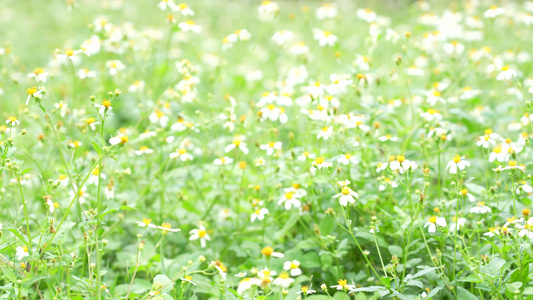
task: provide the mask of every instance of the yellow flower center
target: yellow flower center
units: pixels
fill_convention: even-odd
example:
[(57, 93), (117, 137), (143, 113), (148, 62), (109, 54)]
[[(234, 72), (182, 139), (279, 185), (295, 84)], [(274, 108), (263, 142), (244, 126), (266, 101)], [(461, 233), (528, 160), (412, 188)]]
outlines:
[(437, 216), (431, 216), (428, 220), (429, 222), (435, 224), (437, 220)]
[(35, 87), (28, 88), (26, 91), (26, 94), (30, 95), (34, 95), (37, 91), (37, 87), (33, 86)]
[(341, 192), (342, 192), (343, 195), (347, 195), (350, 194), (350, 188), (346, 187), (343, 187)]
[(262, 254), (266, 256), (271, 256), (274, 251), (272, 247), (266, 246), (268, 247), (264, 247), (261, 251)]
[(323, 156), (322, 157), (318, 157), (315, 159), (315, 163), (319, 165), (323, 163), (324, 163), (325, 159)]
[(507, 65), (506, 65), (502, 67), (501, 70), (501, 71), (505, 71), (509, 70), (510, 67)]
[(104, 99), (102, 103), (102, 106), (106, 107), (104, 108), (109, 108), (111, 106), (111, 102), (109, 100), (105, 99)]
[(339, 279), (338, 282), (338, 284), (342, 287), (343, 287), (347, 285), (347, 281), (346, 279), (342, 280), (343, 279)]
[(454, 163), (459, 163), (461, 161), (461, 157), (458, 155), (456, 155), (453, 159)]
[(143, 218), (143, 221), (142, 221), (145, 225), (149, 225), (150, 224), (152, 220), (147, 218)]
[(292, 199), (293, 197), (293, 193), (291, 192), (287, 192), (286, 194), (285, 192), (285, 197), (288, 199)]
[(14, 116), (11, 116), (9, 117), (8, 118), (10, 122), (15, 122), (17, 119), (18, 118)]

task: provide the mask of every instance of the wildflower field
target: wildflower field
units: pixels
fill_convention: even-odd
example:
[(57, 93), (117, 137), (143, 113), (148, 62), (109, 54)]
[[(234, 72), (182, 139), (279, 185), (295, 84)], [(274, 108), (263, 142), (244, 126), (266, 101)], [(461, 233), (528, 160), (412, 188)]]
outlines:
[(52, 0), (42, 2), (0, 0), (0, 299), (307, 299), (312, 300), (389, 299), (533, 299), (533, 237), (531, 159), (533, 76), (533, 1), (289, 1), (143, 0)]

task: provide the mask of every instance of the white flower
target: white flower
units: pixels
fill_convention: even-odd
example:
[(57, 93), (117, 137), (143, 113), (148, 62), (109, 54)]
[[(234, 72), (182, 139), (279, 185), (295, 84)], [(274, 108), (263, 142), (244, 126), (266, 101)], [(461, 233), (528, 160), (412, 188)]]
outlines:
[(138, 156), (146, 154), (150, 154), (154, 153), (154, 150), (149, 148), (148, 146), (142, 146), (138, 149), (140, 150), (135, 150), (135, 154)]
[(36, 81), (37, 82), (41, 82), (45, 83), (49, 74), (46, 72), (41, 68), (36, 68), (33, 72), (28, 74), (27, 76), (30, 78), (34, 78)]
[(223, 157), (215, 159), (213, 163), (216, 165), (226, 165), (230, 164), (234, 161), (233, 159), (226, 156)]
[(487, 206), (485, 206), (485, 203), (481, 201), (479, 202), (478, 202), (476, 206), (472, 207), (470, 210), (471, 213), (479, 214), (483, 214), (491, 212), (491, 209)]
[(485, 11), (483, 14), (484, 17), (489, 18), (494, 18), (503, 14), (506, 12), (505, 8), (503, 8), (495, 6), (491, 6), (489, 10)]
[(382, 136), (378, 138), (378, 140), (383, 142), (387, 141), (391, 141), (395, 142), (398, 141), (398, 137), (393, 137), (390, 135), (384, 135), (386, 136)]
[(446, 169), (449, 169), (449, 172), (452, 174), (456, 174), (458, 169), (461, 171), (465, 169), (466, 167), (470, 166), (470, 162), (469, 162), (463, 159), (466, 158), (463, 156), (457, 155), (447, 164)]
[(148, 227), (153, 228), (157, 228), (157, 226), (151, 223), (152, 221), (151, 219), (143, 218), (143, 220), (141, 221), (135, 222), (137, 223), (139, 227), (144, 227), (142, 228)]
[(467, 188), (465, 187), (464, 186), (461, 190), (461, 194), (466, 197), (467, 197), (470, 202), (475, 202), (475, 197), (471, 194), (469, 193)]
[(119, 72), (117, 71), (123, 70), (125, 69), (125, 65), (121, 62), (118, 60), (109, 60), (111, 61), (106, 61), (106, 66), (109, 70), (109, 74), (113, 76), (117, 74)]
[(327, 127), (323, 127), (319, 132), (317, 136), (318, 139), (322, 139), (327, 140), (333, 135), (333, 127), (329, 126), (330, 127), (326, 126)]
[(13, 127), (20, 124), (20, 121), (16, 118), (18, 117), (11, 116), (6, 120), (6, 124), (11, 126)]
[(200, 33), (202, 29), (202, 27), (201, 26), (194, 23), (195, 22), (191, 20), (187, 20), (189, 21), (182, 22), (178, 24), (178, 27), (184, 32), (189, 32)]
[(311, 173), (314, 174), (317, 169), (320, 170), (323, 168), (328, 168), (332, 166), (332, 164), (327, 162), (325, 162), (325, 158), (323, 157), (318, 157), (312, 162), (312, 166), (310, 169)]
[(150, 114), (149, 119), (151, 123), (155, 124), (159, 123), (161, 127), (166, 127), (169, 121), (169, 117), (164, 114), (163, 112), (158, 109), (155, 110), (155, 111)]
[(427, 112), (422, 113), (419, 115), (428, 121), (437, 120), (441, 120), (442, 118), (442, 116), (438, 110), (432, 109), (428, 109)]
[(304, 151), (302, 154), (297, 157), (298, 160), (303, 161), (307, 160), (308, 159), (313, 159), (315, 158), (315, 154), (313, 154), (307, 151)]
[(209, 235), (207, 233), (206, 228), (202, 225), (200, 225), (198, 229), (194, 229), (190, 231), (190, 235), (189, 240), (195, 240), (200, 239), (201, 245), (201, 247), (205, 247), (206, 245), (206, 241), (208, 240), (210, 241), (211, 239)]
[(262, 221), (264, 219), (265, 215), (269, 213), (269, 210), (266, 208), (262, 208), (260, 209), (256, 209), (253, 214), (252, 212), (251, 218), (251, 222), (253, 222), (256, 220)]
[(158, 5), (158, 7), (162, 10), (166, 10), (167, 8), (174, 12), (180, 11), (179, 10), (179, 6), (174, 3), (173, 0), (162, 0)]
[(278, 201), (278, 205), (284, 204), (285, 209), (289, 209), (293, 206), (297, 208), (301, 206), (301, 202), (298, 200), (303, 197), (299, 193), (291, 192), (293, 191), (289, 191), (284, 193), (280, 200)]
[(454, 218), (450, 224), (450, 231), (455, 232), (456, 230), (456, 224), (457, 226), (457, 230), (459, 230), (464, 226), (466, 222), (466, 218), (459, 218), (457, 222), (456, 221), (455, 216)]
[(280, 142), (270, 142), (266, 144), (260, 145), (260, 149), (262, 150), (266, 150), (267, 155), (269, 156), (273, 154), (274, 152), (274, 150), (280, 150), (282, 146), (282, 143)]
[(290, 271), (290, 275), (294, 277), (298, 276), (302, 274), (302, 272), (300, 268), (300, 263), (298, 260), (294, 260), (292, 261), (285, 261), (284, 264), (283, 269), (287, 271), (291, 270)]
[(122, 144), (120, 145), (122, 145), (128, 142), (129, 140), (128, 136), (120, 132), (118, 132), (118, 135), (109, 139), (109, 143), (112, 145)]
[(441, 217), (433, 216), (429, 218), (427, 223), (423, 226), (425, 227), (423, 228), (428, 227), (428, 231), (429, 233), (433, 233), (436, 232), (436, 225), (440, 226), (441, 227), (446, 227), (447, 225), (445, 218)]
[(373, 22), (376, 20), (377, 14), (373, 11), (369, 9), (358, 9), (356, 13), (358, 18), (359, 18), (369, 23)]
[(316, 9), (316, 18), (320, 20), (328, 18), (334, 18), (337, 14), (338, 13), (337, 8), (330, 3), (325, 3), (320, 7)]
[(358, 162), (355, 156), (354, 156), (349, 153), (344, 153), (346, 154), (341, 154), (337, 160), (337, 162), (344, 164), (342, 165), (347, 165), (351, 162), (353, 164), (358, 164)]
[(392, 171), (397, 171), (401, 174), (409, 170), (413, 170), (417, 168), (417, 164), (413, 161), (407, 160), (404, 155), (397, 155), (395, 160), (390, 162), (389, 166)]
[(236, 148), (239, 148), (244, 154), (248, 154), (250, 152), (249, 151), (246, 145), (247, 144), (242, 141), (246, 140), (246, 137), (242, 135), (237, 135), (233, 137), (233, 142), (225, 147), (225, 152), (227, 153)]
[(313, 33), (315, 40), (318, 40), (320, 46), (324, 47), (326, 46), (330, 46), (330, 47), (334, 46), (338, 39), (338, 38), (329, 31), (323, 31), (319, 29), (315, 28), (314, 27), (313, 32)]
[(23, 259), (25, 257), (29, 256), (28, 249), (27, 245), (22, 247), (18, 246), (16, 249), (16, 254), (17, 258), (19, 261)]
[(274, 42), (279, 45), (285, 44), (286, 42), (291, 41), (294, 37), (294, 33), (290, 31), (282, 30), (275, 32), (271, 39)]
[(379, 173), (384, 170), (387, 169), (388, 165), (388, 163), (383, 163), (379, 162), (376, 167), (376, 172)]
[(177, 152), (173, 152), (169, 154), (169, 157), (173, 159), (178, 158), (182, 161), (193, 160), (193, 159), (192, 155), (189, 154), (186, 149), (182, 148), (180, 148), (175, 151)]
[(496, 79), (499, 81), (505, 80), (509, 80), (517, 76), (517, 72), (509, 67), (510, 66), (506, 65), (501, 68), (501, 72), (497, 75)]
[(348, 206), (348, 202), (351, 203), (355, 203), (355, 199), (353, 198), (358, 198), (358, 194), (350, 188), (346, 186), (344, 186), (341, 190), (341, 192), (335, 195), (333, 198), (339, 198), (340, 205), (344, 206)]

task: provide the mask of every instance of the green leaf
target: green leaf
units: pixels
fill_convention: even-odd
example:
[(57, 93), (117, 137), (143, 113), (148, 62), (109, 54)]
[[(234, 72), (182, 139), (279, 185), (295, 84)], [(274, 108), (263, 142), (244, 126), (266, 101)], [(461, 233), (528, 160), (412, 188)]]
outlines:
[(396, 245), (390, 245), (388, 248), (388, 250), (391, 255), (395, 255), (401, 258), (402, 256), (403, 258), (403, 249), (400, 247)]
[(507, 290), (512, 293), (515, 294), (519, 294), (522, 286), (523, 285), (522, 282), (514, 282), (506, 285)]
[(458, 279), (458, 281), (465, 282), (482, 282), (482, 281), (477, 274), (473, 273), (465, 277)]
[(154, 284), (158, 283), (162, 285), (163, 285), (163, 287), (160, 291), (160, 293), (166, 293), (172, 290), (174, 286), (174, 284), (166, 275), (160, 274), (158, 275), (156, 275), (153, 280)]
[(13, 282), (17, 282), (17, 278), (12, 269), (8, 267), (5, 267), (1, 269), (3, 274), (6, 276), (9, 281)]
[(478, 298), (467, 290), (459, 286), (457, 286), (457, 300), (478, 300)]

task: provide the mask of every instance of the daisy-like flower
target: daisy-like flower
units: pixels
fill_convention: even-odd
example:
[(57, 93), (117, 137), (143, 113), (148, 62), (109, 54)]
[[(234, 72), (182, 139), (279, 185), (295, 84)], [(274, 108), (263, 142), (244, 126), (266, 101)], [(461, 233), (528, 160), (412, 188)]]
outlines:
[[(296, 281), (292, 278), (290, 278), (289, 274), (285, 272), (282, 272), (277, 278), (273, 280), (273, 284), (281, 286), (283, 288), (289, 288), (291, 284), (295, 282)], [(263, 280), (263, 283), (269, 280)]]
[(135, 150), (135, 155), (139, 156), (147, 154), (151, 154), (154, 153), (154, 150), (149, 148), (148, 146), (142, 146), (138, 149), (140, 150)]
[(177, 152), (173, 152), (169, 154), (169, 157), (173, 159), (178, 158), (182, 161), (184, 161), (193, 160), (193, 159), (192, 155), (189, 154), (186, 149), (182, 148), (180, 148), (175, 151)]
[(358, 18), (359, 18), (369, 23), (373, 22), (376, 20), (377, 16), (377, 14), (373, 11), (370, 9), (358, 9), (356, 13)]
[(137, 226), (145, 228), (148, 227), (153, 228), (157, 228), (157, 226), (151, 223), (152, 221), (152, 220), (144, 217), (142, 221), (135, 222), (139, 225)]
[(161, 233), (166, 234), (170, 232), (176, 232), (181, 231), (181, 229), (175, 228), (171, 228), (171, 224), (169, 223), (163, 223), (162, 225), (158, 226), (157, 225), (157, 229), (163, 230), (161, 231), (163, 232)]
[(233, 139), (232, 143), (225, 147), (225, 152), (227, 153), (236, 148), (239, 148), (244, 154), (248, 154), (249, 152), (248, 147), (247, 149), (246, 143), (242, 142), (247, 139), (246, 138), (244, 135), (237, 135), (233, 137)]
[(194, 15), (194, 11), (190, 9), (188, 5), (185, 3), (179, 3), (178, 6), (178, 10), (176, 10), (182, 14), (182, 15), (186, 16), (190, 16)]
[(280, 142), (269, 142), (269, 143), (261, 145), (260, 144), (260, 149), (262, 150), (266, 150), (266, 154), (269, 156), (273, 154), (274, 152), (274, 150), (280, 150), (282, 146), (282, 143)]
[(503, 145), (499, 144), (495, 146), (489, 155), (488, 161), (490, 162), (494, 162), (496, 160), (500, 162), (508, 161), (509, 155), (508, 151), (502, 151), (502, 146)]
[(436, 91), (431, 91), (427, 93), (426, 92), (427, 100), (426, 98), (427, 103), (433, 106), (434, 105), (439, 102), (440, 103), (446, 103), (446, 101), (442, 98), (441, 93), (440, 91), (434, 90)]
[(100, 173), (100, 171), (98, 167), (97, 167), (93, 169), (93, 170), (87, 181), (87, 184), (92, 184), (97, 186), (98, 184), (99, 178), (106, 179), (106, 175), (102, 173)]
[(198, 285), (191, 280), (193, 279), (192, 276), (188, 275), (183, 276), (185, 277), (180, 278), (180, 280), (183, 280), (181, 281), (189, 283), (195, 286), (196, 286)]
[(447, 225), (446, 219), (442, 217), (432, 216), (428, 219), (428, 221), (424, 226), (424, 228), (428, 227), (428, 231), (429, 233), (433, 233), (436, 232), (437, 226), (445, 228)]
[(9, 116), (6, 121), (6, 124), (11, 126), (12, 127), (16, 126), (20, 124), (20, 121), (16, 118), (18, 117), (13, 116)]
[(328, 168), (332, 166), (332, 164), (327, 162), (325, 162), (325, 159), (322, 155), (322, 157), (318, 157), (312, 162), (312, 166), (310, 169), (311, 173), (314, 175), (317, 169), (320, 170), (323, 168)]
[(203, 249), (206, 245), (206, 241), (208, 240), (210, 241), (211, 239), (207, 232), (205, 227), (202, 225), (201, 225), (197, 228), (199, 229), (194, 229), (190, 231), (190, 235), (189, 240), (191, 240), (191, 241), (200, 239), (201, 247), (203, 247)]
[(233, 159), (226, 156), (223, 157), (215, 159), (213, 163), (216, 165), (227, 165), (233, 163), (234, 160)]
[(36, 81), (37, 82), (41, 82), (45, 83), (47, 80), (49, 74), (42, 68), (36, 68), (33, 72), (28, 74), (27, 76), (30, 78), (34, 78)]
[(285, 192), (278, 202), (278, 206), (284, 204), (285, 209), (289, 209), (293, 206), (297, 208), (301, 206), (301, 203), (299, 199), (303, 197), (298, 193), (287, 191), (289, 192)]
[(191, 20), (187, 20), (189, 21), (182, 22), (178, 24), (178, 28), (179, 27), (181, 31), (186, 32), (190, 32), (199, 33), (202, 31), (202, 27)]
[(45, 87), (38, 87), (32, 86), (34, 87), (31, 87), (26, 90), (26, 94), (28, 95), (26, 101), (26, 105), (28, 105), (30, 100), (30, 99), (41, 100), (45, 93)]
[(517, 72), (511, 68), (507, 65), (506, 65), (501, 68), (501, 72), (497, 75), (496, 79), (499, 81), (505, 80), (509, 80), (517, 76)]
[(525, 172), (525, 168), (526, 169), (524, 165), (518, 165), (516, 161), (512, 160), (511, 159), (508, 163), (508, 166), (505, 167), (501, 169), (504, 170), (515, 170), (515, 169), (519, 170), (523, 172)]
[(386, 136), (382, 136), (377, 139), (382, 142), (391, 141), (395, 142), (398, 141), (398, 137), (393, 137), (390, 135), (384, 135)]
[(466, 222), (466, 218), (461, 218), (463, 217), (458, 218), (458, 222), (455, 216), (452, 220), (452, 221), (450, 224), (450, 231), (454, 232), (456, 231), (456, 227), (457, 225), (457, 230), (459, 230), (464, 226)]
[(449, 169), (450, 174), (456, 174), (458, 168), (461, 172), (462, 171), (467, 167), (470, 166), (470, 162), (469, 162), (463, 159), (466, 158), (463, 156), (457, 155), (447, 164), (446, 168), (447, 170)]
[(476, 206), (472, 207), (469, 211), (472, 213), (479, 214), (485, 214), (491, 212), (491, 209), (487, 206), (485, 206), (485, 202), (481, 201), (479, 202), (478, 202)]
[(313, 30), (314, 39), (318, 41), (320, 46), (323, 47), (328, 46), (333, 47), (337, 41), (338, 40), (337, 36), (333, 35), (330, 31), (323, 31), (319, 29), (315, 28)]
[(118, 132), (118, 135), (109, 139), (109, 143), (112, 145), (122, 145), (126, 144), (129, 140), (129, 137), (126, 135), (120, 132)]
[(104, 115), (109, 111), (113, 109), (111, 105), (111, 101), (108, 101), (110, 100), (104, 98), (101, 104), (95, 103), (93, 105), (98, 111), (100, 115)]
[(301, 55), (303, 56), (309, 53), (309, 47), (303, 42), (298, 42), (293, 44), (292, 44), (290, 48), (289, 49), (289, 53), (293, 55)]
[(497, 227), (490, 227), (487, 232), (482, 235), (486, 236), (493, 237), (496, 235), (498, 235), (499, 236), (501, 232), (501, 228)]
[(498, 16), (502, 15), (506, 12), (505, 8), (500, 7), (493, 5), (488, 10), (483, 13), (483, 16), (487, 18), (494, 18)]
[(351, 203), (355, 203), (355, 198), (358, 198), (358, 194), (349, 187), (347, 186), (342, 187), (342, 188), (340, 193), (336, 194), (333, 198), (339, 198), (340, 205), (344, 206), (348, 206), (348, 202)]
[(315, 157), (315, 155), (307, 151), (304, 151), (304, 152), (296, 158), (301, 161), (306, 161), (308, 159), (314, 159)]
[(332, 137), (333, 133), (333, 127), (329, 126), (324, 126), (319, 132), (317, 136), (318, 139), (322, 139), (327, 140), (331, 137)]
[(333, 18), (337, 15), (338, 11), (336, 7), (333, 4), (329, 3), (325, 3), (320, 7), (316, 9), (316, 18), (320, 20), (328, 18)]
[(287, 271), (290, 271), (290, 275), (294, 277), (298, 276), (302, 274), (302, 272), (300, 268), (300, 263), (298, 260), (295, 260), (291, 261), (286, 261), (284, 264), (283, 269)]
[(376, 172), (379, 173), (382, 171), (387, 169), (388, 165), (388, 164), (386, 161), (385, 163), (379, 162), (376, 166)]
[(252, 224), (255, 220), (263, 221), (262, 220), (264, 219), (265, 215), (269, 213), (269, 210), (266, 208), (262, 208), (260, 209), (256, 209), (253, 214), (252, 212), (251, 219)]
[(395, 160), (391, 161), (389, 164), (390, 169), (393, 171), (397, 171), (401, 174), (409, 170), (413, 170), (417, 168), (417, 164), (413, 161), (407, 160), (404, 155), (396, 155)]
[(18, 246), (16, 249), (16, 254), (17, 258), (19, 261), (29, 256), (28, 247), (26, 246)]
[(262, 21), (272, 21), (277, 14), (278, 14), (280, 9), (279, 8), (278, 4), (276, 2), (270, 1), (266, 0), (268, 1), (262, 1), (261, 5), (258, 7), (259, 19)]
[(271, 39), (274, 42), (279, 45), (282, 45), (290, 41), (294, 38), (294, 33), (290, 31), (285, 30), (281, 30), (276, 32), (275, 32)]
[(123, 70), (126, 68), (124, 64), (118, 60), (108, 60), (110, 61), (106, 61), (105, 65), (109, 70), (109, 74), (113, 76), (117, 75), (119, 71)]
[(156, 110), (150, 114), (149, 119), (151, 123), (155, 124), (159, 123), (161, 127), (166, 127), (169, 121), (169, 117), (164, 114), (163, 112), (158, 109), (154, 109)]
[(174, 12), (176, 12), (179, 10), (179, 6), (174, 3), (173, 0), (162, 0), (158, 5), (158, 7), (162, 10), (166, 10), (167, 8)]
[(441, 120), (442, 118), (442, 116), (438, 110), (429, 108), (426, 112), (420, 114), (420, 116), (424, 118), (425, 120), (429, 122), (433, 120)]
[(345, 279), (339, 279), (338, 281), (338, 285), (334, 285), (330, 287), (332, 288), (336, 288), (338, 290), (350, 290), (356, 288), (354, 287), (356, 286), (347, 284), (347, 280)]
[(476, 144), (478, 147), (482, 147), (486, 149), (489, 148), (489, 145), (495, 145), (496, 143), (496, 141), (490, 137), (490, 135), (485, 134), (485, 135), (478, 137), (478, 140)]
[(316, 293), (316, 290), (313, 290), (308, 287), (310, 286), (302, 286), (300, 291), (295, 294), (301, 294), (303, 293), (307, 295)]
[(354, 164), (358, 164), (356, 157), (349, 153), (347, 153), (339, 155), (337, 162), (344, 164), (342, 165), (347, 165), (350, 163)]
[(519, 234), (520, 237), (524, 237), (525, 236), (530, 239), (533, 239), (533, 218), (531, 218), (527, 220), (524, 226), (518, 225), (516, 225), (517, 228), (521, 228), (521, 229), (518, 234)]
[[(84, 202), (85, 204), (86, 200), (91, 196), (86, 192), (87, 188), (85, 185), (80, 189), (78, 189), (77, 198), (78, 196), (78, 201), (83, 204)], [(70, 190), (69, 193), (69, 197), (71, 198), (75, 198), (73, 197), (77, 195), (73, 192), (75, 191)]]
[(240, 296), (241, 295), (255, 285), (256, 286), (262, 285), (261, 284), (261, 280), (257, 278), (243, 278), (239, 283), (238, 287), (237, 288), (237, 292)]
[(275, 252), (273, 248), (269, 246), (265, 247), (261, 250), (261, 253), (269, 259), (270, 257), (274, 257), (281, 258), (285, 256), (283, 254), (279, 252)]
[(466, 197), (467, 197), (470, 202), (475, 202), (475, 197), (471, 194), (469, 193), (467, 188), (465, 187), (463, 187), (460, 192), (461, 192), (461, 196), (462, 195)]
[(48, 196), (44, 196), (45, 202), (49, 209), (49, 212), (52, 213), (54, 212), (55, 207), (55, 203), (51, 200), (51, 196), (47, 195)]

